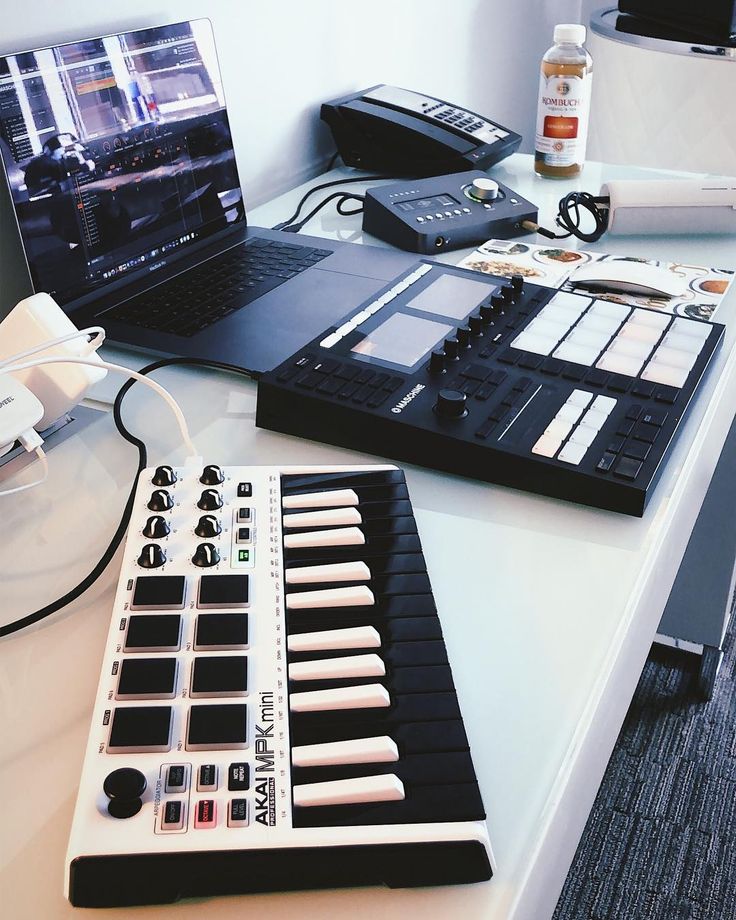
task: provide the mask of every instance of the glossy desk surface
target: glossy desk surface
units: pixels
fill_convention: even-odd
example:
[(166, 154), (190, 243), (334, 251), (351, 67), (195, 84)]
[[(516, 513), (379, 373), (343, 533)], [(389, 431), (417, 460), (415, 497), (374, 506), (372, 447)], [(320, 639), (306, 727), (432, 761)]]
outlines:
[[(105, 916), (195, 918), (204, 908), (211, 919), (266, 914), (303, 920), (334, 916), (402, 918), (448, 916), (494, 920), (542, 920), (550, 916), (646, 656), (736, 407), (735, 296), (732, 291), (716, 318), (730, 325), (643, 520), (622, 516), (409, 466), (407, 476), (487, 812), (498, 871), (491, 882), (469, 886), (407, 890), (360, 889), (220, 898), (171, 906), (108, 911)], [(3, 790), (3, 819), (0, 823), (0, 903), (11, 920), (68, 917), (76, 913), (62, 895), (64, 856), (120, 559), (119, 554), (98, 582), (79, 600), (43, 624), (0, 642), (0, 786)], [(109, 414), (51, 451), (48, 483), (25, 494), (2, 499), (0, 616), (5, 623), (35, 609), (73, 587), (97, 561), (117, 523), (135, 468), (135, 450), (118, 436)], [(256, 385), (236, 376), (190, 369), (168, 369), (157, 376), (179, 399), (205, 462), (246, 464), (371, 462), (369, 456), (254, 428)], [(736, 264), (732, 239), (681, 237), (663, 238), (610, 237), (590, 249), (726, 267)], [(181, 461), (184, 454), (168, 408), (148, 389), (137, 385), (126, 400), (125, 417), (149, 444), (149, 463)], [(529, 156), (515, 155), (490, 173), (540, 205), (541, 219), (551, 226), (557, 200), (574, 185), (534, 178)], [(304, 228), (311, 234), (361, 242), (360, 217), (338, 217), (330, 210)], [(249, 214), (251, 224), (269, 226), (290, 215), (301, 188)], [(589, 163), (578, 186), (596, 192), (604, 178), (645, 173)], [(120, 380), (110, 375), (93, 395), (105, 409)], [(109, 347), (107, 355), (141, 367), (149, 358)], [(455, 263), (466, 253), (457, 251), (442, 258)]]

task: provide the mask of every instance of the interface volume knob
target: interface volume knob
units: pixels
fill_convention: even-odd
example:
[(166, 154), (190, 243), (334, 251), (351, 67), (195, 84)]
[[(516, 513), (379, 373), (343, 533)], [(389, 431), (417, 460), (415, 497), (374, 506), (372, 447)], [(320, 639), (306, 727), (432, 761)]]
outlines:
[(215, 489), (204, 489), (202, 493), (197, 505), (201, 510), (212, 511), (222, 507), (222, 498), (219, 492)]
[(455, 419), (463, 417), (467, 414), (466, 403), (466, 395), (460, 391), (444, 389), (439, 392), (437, 401), (434, 408), (435, 412), (441, 417)]
[(216, 565), (220, 560), (220, 556), (216, 547), (213, 543), (207, 542), (198, 545), (192, 558), (192, 562), (199, 567), (208, 567)]
[(478, 177), (473, 180), (468, 190), (469, 195), (479, 201), (491, 201), (497, 199), (499, 192), (499, 186), (497, 182), (487, 177)]

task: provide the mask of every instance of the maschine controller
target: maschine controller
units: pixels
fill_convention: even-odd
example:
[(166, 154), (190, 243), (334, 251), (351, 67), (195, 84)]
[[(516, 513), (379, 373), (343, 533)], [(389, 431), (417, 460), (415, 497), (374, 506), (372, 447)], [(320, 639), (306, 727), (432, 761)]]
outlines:
[(67, 855), (67, 896), (76, 906), (118, 906), (228, 893), (382, 883), (399, 886), (479, 881), (490, 877), (492, 860), (483, 807), (403, 472), (391, 466), (319, 468), (216, 467), (146, 469), (140, 476), (114, 607)]
[(662, 469), (667, 451), (725, 329), (721, 325), (537, 286), (516, 275), (510, 280), (424, 261), (259, 381), (257, 425), (641, 517)]

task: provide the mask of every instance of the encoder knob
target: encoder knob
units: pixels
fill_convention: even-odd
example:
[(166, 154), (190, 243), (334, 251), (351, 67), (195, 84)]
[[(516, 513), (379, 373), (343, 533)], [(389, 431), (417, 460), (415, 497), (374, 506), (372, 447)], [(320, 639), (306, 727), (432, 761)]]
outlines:
[(460, 391), (444, 389), (439, 392), (437, 401), (434, 408), (436, 413), (443, 418), (454, 419), (461, 418), (467, 413), (466, 406), (466, 395)]
[(479, 201), (488, 202), (494, 200), (498, 197), (499, 191), (499, 186), (496, 181), (487, 177), (479, 177), (472, 180), (469, 190), (469, 195)]
[(511, 276), (511, 284), (516, 296), (522, 292), (524, 285), (524, 279), (523, 275), (517, 273)]
[(515, 292), (514, 287), (510, 284), (505, 284), (501, 289), (501, 295), (505, 303), (510, 303), (514, 300)]
[(204, 489), (197, 504), (197, 505), (201, 510), (208, 511), (212, 511), (221, 507), (223, 503), (220, 493), (215, 489)]
[(153, 491), (150, 499), (147, 505), (148, 509), (159, 512), (171, 509), (174, 503), (170, 494), (165, 489), (158, 489)]
[(460, 347), (464, 348), (468, 347), (470, 343), (471, 331), (469, 327), (459, 327), (456, 332), (456, 336), (459, 343)]
[(166, 560), (166, 555), (163, 549), (157, 544), (150, 543), (144, 545), (137, 560), (138, 564), (144, 568), (156, 568), (162, 566)]
[(444, 351), (447, 358), (453, 360), (458, 357), (460, 345), (457, 338), (451, 337), (453, 338), (447, 338), (444, 343)]
[(200, 478), (200, 483), (207, 485), (216, 485), (222, 483), (224, 480), (224, 475), (220, 467), (216, 465), (207, 465), (204, 468)]
[(468, 319), (468, 324), (472, 335), (476, 336), (482, 333), (482, 327), (483, 323), (480, 315), (473, 314)]
[(157, 486), (169, 486), (177, 481), (177, 476), (172, 467), (167, 465), (166, 465), (156, 467), (152, 479), (152, 483)]
[(160, 539), (168, 535), (170, 531), (169, 524), (163, 516), (159, 515), (149, 517), (141, 533), (148, 539)]
[(199, 567), (208, 567), (216, 565), (220, 560), (219, 552), (213, 543), (206, 542), (198, 545), (192, 558), (192, 562)]
[(213, 515), (202, 515), (194, 529), (195, 534), (200, 537), (209, 538), (216, 536), (221, 532), (221, 527), (217, 518)]
[(435, 350), (430, 354), (429, 373), (436, 374), (444, 373), (445, 371), (446, 356), (444, 352), (440, 350)]

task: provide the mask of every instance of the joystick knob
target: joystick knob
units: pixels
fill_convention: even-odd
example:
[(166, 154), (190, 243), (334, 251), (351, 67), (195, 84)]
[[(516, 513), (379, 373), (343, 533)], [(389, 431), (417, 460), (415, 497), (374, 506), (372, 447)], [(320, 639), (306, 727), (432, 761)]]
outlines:
[(471, 315), (468, 320), (468, 324), (472, 335), (480, 335), (482, 332), (482, 319), (480, 315)]
[(218, 509), (222, 506), (222, 499), (219, 492), (215, 489), (204, 489), (202, 493), (197, 505), (201, 510), (210, 511)]
[(510, 284), (504, 284), (501, 290), (501, 295), (503, 299), (506, 303), (510, 303), (514, 298), (515, 292), (514, 287)]
[(200, 482), (206, 485), (216, 485), (222, 483), (224, 480), (224, 475), (220, 467), (216, 465), (207, 465), (204, 468), (200, 478)]
[(524, 285), (524, 279), (523, 275), (519, 274), (513, 274), (511, 277), (511, 284), (514, 291), (517, 295), (521, 293), (523, 289)]
[(465, 348), (470, 344), (470, 340), (471, 332), (469, 327), (461, 327), (457, 329), (456, 334), (457, 339), (461, 347)]
[(499, 186), (497, 182), (487, 177), (478, 177), (473, 180), (468, 191), (471, 197), (481, 201), (491, 201), (497, 198), (499, 193)]
[(151, 511), (159, 512), (171, 509), (174, 503), (170, 494), (165, 489), (158, 489), (153, 491), (153, 492), (147, 506)]
[(156, 467), (152, 480), (152, 483), (157, 486), (169, 486), (177, 481), (177, 477), (172, 467), (167, 465)]
[(197, 536), (205, 538), (210, 538), (218, 535), (221, 531), (221, 527), (217, 518), (213, 515), (202, 515), (199, 520), (194, 531)]
[(162, 566), (166, 560), (166, 555), (164, 551), (158, 544), (149, 543), (144, 545), (139, 556), (137, 561), (140, 566), (144, 568), (156, 568)]
[(437, 401), (434, 408), (436, 413), (443, 418), (460, 418), (467, 414), (466, 405), (466, 395), (460, 391), (444, 389), (439, 392)]
[(170, 531), (169, 525), (165, 518), (159, 515), (149, 517), (142, 531), (143, 535), (149, 539), (160, 539), (168, 535)]
[(447, 358), (453, 360), (457, 358), (459, 353), (459, 343), (457, 338), (447, 338), (444, 343), (444, 351)]
[(192, 558), (192, 562), (199, 567), (208, 567), (216, 565), (220, 560), (219, 552), (213, 543), (207, 542), (198, 545)]
[(127, 767), (116, 769), (105, 778), (103, 785), (103, 791), (110, 800), (108, 804), (108, 811), (111, 816), (122, 819), (130, 817), (138, 813), (142, 806), (141, 797), (145, 791), (147, 784), (144, 774), (136, 769)]
[(430, 373), (434, 374), (445, 373), (445, 364), (446, 356), (444, 352), (439, 350), (436, 350), (431, 353), (429, 367)]

